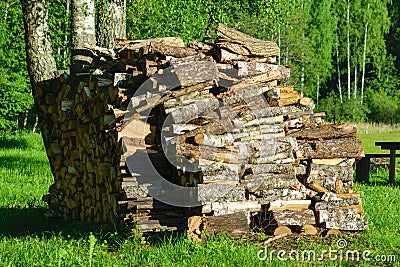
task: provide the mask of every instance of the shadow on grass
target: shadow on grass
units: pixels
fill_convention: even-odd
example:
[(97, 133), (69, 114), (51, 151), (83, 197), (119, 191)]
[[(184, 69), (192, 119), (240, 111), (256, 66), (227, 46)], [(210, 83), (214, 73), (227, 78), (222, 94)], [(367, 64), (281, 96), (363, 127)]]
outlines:
[(0, 135), (0, 148), (11, 149), (25, 149), (29, 147), (29, 146), (28, 142), (24, 139), (23, 138), (19, 138), (12, 136), (10, 136)]
[(66, 237), (79, 238), (85, 236), (91, 232), (98, 233), (105, 233), (114, 232), (116, 231), (109, 226), (105, 226), (80, 222), (71, 220), (67, 221), (63, 219), (53, 219), (55, 218), (48, 219), (44, 217), (45, 208), (0, 208), (0, 236), (13, 237), (33, 236), (36, 235), (40, 236), (44, 235), (46, 236), (61, 235)]
[(49, 161), (45, 158), (38, 158), (34, 155), (30, 156), (26, 155), (22, 155), (14, 156), (9, 155), (5, 156), (0, 156), (0, 169), (9, 169), (28, 170), (33, 168), (37, 168), (43, 166), (47, 166), (49, 165)]

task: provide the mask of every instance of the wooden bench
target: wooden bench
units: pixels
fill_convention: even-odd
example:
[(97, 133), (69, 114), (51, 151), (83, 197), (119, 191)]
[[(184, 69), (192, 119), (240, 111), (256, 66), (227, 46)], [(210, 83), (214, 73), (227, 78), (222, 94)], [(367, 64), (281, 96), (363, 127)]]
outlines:
[[(370, 170), (371, 158), (389, 158), (392, 156), (389, 154), (365, 154), (365, 157), (364, 157), (360, 160), (356, 162), (356, 176), (358, 181), (361, 182), (369, 183), (369, 176)], [(396, 154), (395, 157), (400, 157), (400, 154)]]

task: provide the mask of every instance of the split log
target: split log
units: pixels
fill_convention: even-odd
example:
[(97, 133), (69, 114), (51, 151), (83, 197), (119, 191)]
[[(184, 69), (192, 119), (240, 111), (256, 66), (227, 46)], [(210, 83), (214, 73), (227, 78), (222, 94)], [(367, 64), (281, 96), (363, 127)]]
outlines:
[(292, 232), (290, 228), (286, 226), (280, 226), (276, 228), (275, 227), (273, 234), (273, 235), (277, 237), (278, 236), (287, 236), (292, 234)]
[(182, 58), (196, 55), (197, 54), (196, 49), (183, 47), (166, 45), (159, 42), (152, 42), (150, 45), (150, 49), (151, 53), (156, 54), (178, 58)]
[(235, 127), (241, 128), (246, 127), (250, 127), (268, 124), (277, 124), (282, 123), (284, 119), (282, 115), (278, 115), (280, 116), (269, 117), (265, 117), (257, 118), (253, 120), (247, 122), (240, 119), (240, 118), (232, 120)]
[(299, 100), (300, 98), (300, 93), (299, 93), (293, 89), (293, 86), (288, 86), (284, 87), (282, 86), (278, 86), (268, 91), (267, 95), (268, 99), (268, 103), (273, 107), (280, 106), (278, 107), (296, 104)]
[(300, 129), (296, 129), (287, 131), (286, 135), (300, 139), (312, 140), (319, 139), (326, 139), (349, 138), (356, 138), (357, 129), (356, 124), (352, 123), (346, 123), (342, 124), (329, 124), (311, 125)]
[(166, 37), (162, 38), (155, 38), (144, 40), (128, 40), (118, 39), (116, 43), (120, 48), (119, 52), (123, 51), (124, 50), (139, 50), (140, 48), (147, 47), (151, 45), (151, 43), (158, 43), (170, 46), (182, 47), (186, 46), (185, 45), (182, 39), (177, 37)]
[(268, 204), (273, 201), (280, 200), (303, 200), (307, 198), (307, 192), (296, 188), (285, 188), (283, 189), (278, 189), (262, 190), (251, 193), (251, 197), (254, 197), (259, 203), (264, 204)]
[(349, 231), (363, 231), (368, 229), (368, 222), (324, 222), (323, 227), (324, 227), (328, 229), (335, 229)]
[(219, 202), (205, 203), (202, 207), (202, 212), (203, 214), (207, 214), (212, 212), (214, 216), (216, 216), (235, 213), (241, 211), (256, 212), (260, 212), (261, 210), (261, 204), (256, 201), (252, 201), (247, 200), (243, 201), (237, 201), (223, 202)]
[(295, 187), (301, 183), (296, 179), (294, 174), (260, 174), (258, 175), (246, 175), (245, 180), (241, 180), (241, 183), (245, 185), (245, 186), (249, 192), (253, 192), (261, 190), (266, 190), (282, 188), (288, 188)]
[(341, 233), (339, 229), (328, 229), (330, 230), (326, 231), (325, 236), (334, 235), (341, 235)]
[(249, 221), (249, 216), (248, 212), (238, 212), (236, 213), (218, 216), (207, 216), (199, 217), (201, 216), (190, 217), (188, 223), (189, 226), (188, 231), (188, 235), (199, 241), (205, 237), (201, 235), (205, 232), (205, 236), (210, 236), (214, 234), (224, 233), (234, 238), (240, 237), (244, 234), (248, 234), (250, 230)]
[(317, 140), (300, 143), (297, 151), (296, 152), (296, 159), (325, 159), (342, 157), (355, 158), (360, 158), (364, 156), (364, 151), (361, 140), (358, 138), (340, 138), (342, 139), (322, 140)]
[(237, 63), (238, 71), (238, 75), (242, 77), (249, 77), (255, 76), (272, 71), (278, 71), (280, 72), (280, 76), (279, 80), (282, 84), (288, 81), (290, 77), (290, 70), (289, 68), (274, 64), (262, 63), (252, 62), (238, 61)]
[(279, 56), (279, 48), (276, 43), (260, 40), (249, 36), (234, 29), (230, 28), (225, 25), (220, 23), (216, 29), (219, 40), (228, 41), (222, 44), (217, 42), (217, 45), (221, 47), (225, 47), (238, 54), (259, 56), (262, 57)]
[(307, 168), (307, 166), (301, 164), (297, 166), (296, 165), (288, 164), (274, 164), (269, 163), (265, 164), (260, 164), (249, 166), (247, 167), (248, 172), (255, 175), (259, 174), (268, 173), (274, 173), (281, 174), (294, 172), (296, 176), (297, 175), (302, 175), (306, 174)]
[(219, 48), (219, 49), (214, 51), (210, 51), (210, 53), (218, 62), (225, 63), (234, 63), (238, 61), (261, 62), (262, 63), (276, 63), (276, 56), (262, 57), (257, 57), (238, 54), (234, 53), (229, 50), (223, 48)]
[(199, 164), (198, 168), (202, 171), (202, 183), (207, 183), (223, 181), (239, 181), (239, 164), (230, 164), (218, 162), (210, 161), (203, 159), (199, 159)]
[(342, 208), (349, 207), (357, 205), (361, 205), (362, 203), (360, 198), (349, 198), (345, 199), (342, 199), (326, 201), (320, 201), (315, 203), (315, 210), (324, 210), (332, 208)]
[(243, 186), (241, 186), (237, 183), (212, 183), (208, 184), (198, 184), (198, 199), (203, 203), (216, 202), (237, 201), (241, 201), (245, 200), (245, 190)]
[(312, 210), (272, 210), (274, 211), (269, 211), (267, 214), (269, 222), (268, 224), (270, 225), (285, 226), (298, 225), (300, 226), (308, 224), (312, 225), (316, 223), (314, 213)]
[(328, 221), (345, 222), (354, 221), (358, 221), (361, 219), (361, 215), (358, 213), (356, 208), (350, 208), (346, 209), (338, 208), (330, 208), (332, 209), (323, 210), (319, 210), (315, 213), (317, 213), (317, 219), (319, 223), (322, 223)]
[(277, 200), (269, 203), (268, 211), (277, 210), (308, 210), (311, 204), (311, 200), (285, 200), (287, 201), (281, 200)]
[(186, 106), (184, 106), (170, 113), (171, 117), (175, 124), (176, 123), (183, 123), (188, 122), (193, 119), (198, 118), (202, 113), (216, 109), (220, 106), (220, 102), (216, 99), (206, 98), (204, 98)]

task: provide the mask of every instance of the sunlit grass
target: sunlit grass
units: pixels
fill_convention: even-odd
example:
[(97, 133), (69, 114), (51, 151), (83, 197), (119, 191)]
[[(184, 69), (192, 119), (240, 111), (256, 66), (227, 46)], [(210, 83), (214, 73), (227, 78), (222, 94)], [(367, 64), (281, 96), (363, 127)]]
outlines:
[[(267, 266), (310, 266), (318, 263), (306, 261), (280, 261), (275, 252), (270, 263), (269, 257), (264, 261), (258, 260), (257, 254), (260, 249), (264, 249), (260, 243), (253, 239), (246, 239), (235, 241), (223, 236), (215, 237), (205, 243), (197, 243), (183, 235), (166, 237), (159, 240), (144, 244), (139, 236), (122, 237), (118, 234), (105, 231), (96, 231), (92, 237), (84, 226), (57, 221), (45, 220), (42, 215), (46, 204), (40, 200), (42, 195), (47, 193), (52, 178), (40, 135), (19, 134), (14, 136), (0, 136), (0, 266), (89, 266), (90, 262), (94, 266)], [(267, 251), (283, 249), (288, 252), (293, 249), (300, 252), (312, 249), (319, 255), (328, 248), (337, 249), (336, 242), (340, 237), (346, 239), (349, 249), (362, 251), (371, 249), (372, 255), (396, 255), (400, 260), (400, 188), (396, 186), (388, 186), (385, 179), (387, 172), (379, 170), (373, 173), (372, 185), (355, 184), (355, 190), (362, 194), (364, 208), (370, 222), (370, 230), (357, 235), (349, 234), (338, 237), (327, 237), (317, 236), (311, 237), (295, 236), (275, 242)], [(375, 262), (354, 262), (331, 260), (326, 256), (323, 266), (359, 266), (375, 265)], [(92, 257), (89, 251), (93, 248)], [(394, 265), (390, 262), (387, 266)]]

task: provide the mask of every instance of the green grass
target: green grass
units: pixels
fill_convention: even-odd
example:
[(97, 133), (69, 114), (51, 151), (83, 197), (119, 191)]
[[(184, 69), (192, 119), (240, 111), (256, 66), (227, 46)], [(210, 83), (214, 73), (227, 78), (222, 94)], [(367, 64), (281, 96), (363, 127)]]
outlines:
[[(235, 241), (220, 235), (200, 244), (182, 235), (174, 235), (150, 239), (144, 245), (142, 239), (135, 235), (124, 237), (100, 228), (75, 222), (69, 223), (62, 220), (47, 220), (42, 217), (46, 204), (41, 201), (41, 195), (46, 194), (52, 179), (40, 136), (29, 134), (18, 134), (13, 136), (0, 136), (0, 266), (176, 266), (267, 266), (310, 266), (317, 265), (318, 261), (279, 261), (276, 251), (271, 260), (261, 261), (257, 259), (257, 252), (264, 247), (256, 239), (246, 239)], [(365, 209), (370, 223), (370, 230), (357, 235), (351, 234), (335, 237), (306, 237), (297, 235), (274, 242), (268, 251), (282, 249), (288, 253), (293, 249), (300, 251), (314, 249), (320, 256), (323, 250), (337, 249), (336, 241), (344, 237), (348, 245), (343, 251), (349, 249), (361, 251), (371, 250), (371, 259), (377, 255), (395, 255), (400, 261), (400, 186), (386, 186), (387, 173), (379, 169), (373, 176), (371, 185), (360, 184), (356, 183), (355, 190), (361, 192)], [(326, 255), (323, 265), (330, 266), (376, 265), (376, 261), (368, 262), (357, 262), (332, 260)], [(391, 266), (395, 263), (384, 263), (380, 265)], [(360, 136), (364, 142), (369, 139)], [(259, 235), (261, 239), (269, 238)]]

